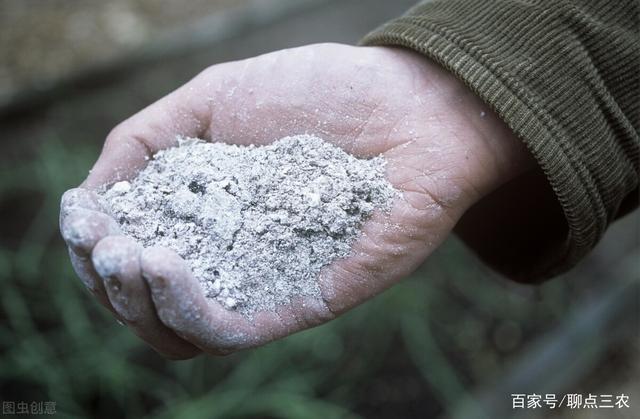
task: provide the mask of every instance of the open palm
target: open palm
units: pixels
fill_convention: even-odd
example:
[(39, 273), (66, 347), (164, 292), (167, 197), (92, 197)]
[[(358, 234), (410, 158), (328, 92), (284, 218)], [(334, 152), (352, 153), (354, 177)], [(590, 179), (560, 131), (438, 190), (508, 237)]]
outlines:
[[(62, 196), (61, 227), (76, 272), (92, 293), (123, 322), (161, 354), (174, 359), (193, 357), (202, 351), (217, 354), (257, 346), (331, 319), (381, 292), (413, 271), (444, 240), (466, 209), (519, 170), (524, 154), (505, 126), (458, 80), (423, 57), (401, 49), (323, 44), (280, 51), (246, 60), (212, 66), (185, 85), (117, 126), (109, 135), (101, 155), (84, 184)], [(251, 319), (222, 307), (215, 299), (206, 299), (185, 261), (167, 248), (146, 248), (120, 233), (117, 223), (102, 210), (92, 189), (134, 176), (157, 150), (176, 145), (176, 136), (189, 136), (235, 144), (266, 144), (282, 137), (305, 133), (314, 134), (357, 156), (366, 158), (381, 154), (388, 160), (386, 177), (401, 193), (388, 214), (377, 212), (366, 223), (349, 256), (325, 267), (318, 278), (322, 299), (298, 298), (272, 312), (259, 312)]]

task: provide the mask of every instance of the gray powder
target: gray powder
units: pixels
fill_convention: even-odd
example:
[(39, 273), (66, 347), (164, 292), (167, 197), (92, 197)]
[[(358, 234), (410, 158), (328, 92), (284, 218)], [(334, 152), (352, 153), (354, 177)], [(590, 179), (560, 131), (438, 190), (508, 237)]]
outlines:
[(314, 136), (303, 135), (284, 138), (266, 146), (237, 146), (220, 143), (208, 143), (195, 139), (182, 139), (177, 147), (158, 152), (132, 182), (119, 182), (99, 195), (124, 232), (147, 246), (165, 246), (174, 250), (188, 262), (208, 297), (214, 298), (226, 307), (249, 315), (260, 310), (271, 310), (295, 296), (321, 297), (317, 280), (320, 269), (337, 259), (347, 256), (363, 222), (375, 209), (388, 210), (396, 192), (384, 177), (385, 162), (382, 157), (359, 159)]

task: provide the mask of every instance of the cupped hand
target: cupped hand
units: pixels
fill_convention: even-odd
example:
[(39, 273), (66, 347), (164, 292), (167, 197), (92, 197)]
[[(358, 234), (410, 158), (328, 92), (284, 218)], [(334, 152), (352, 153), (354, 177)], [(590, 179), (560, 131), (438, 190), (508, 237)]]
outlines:
[[(411, 273), (448, 236), (458, 219), (475, 202), (522, 171), (529, 156), (507, 128), (467, 87), (439, 66), (408, 50), (380, 47), (356, 47), (334, 44), (321, 44), (275, 52), (249, 59), (212, 66), (172, 93), (121, 123), (108, 136), (100, 156), (83, 185), (65, 192), (61, 206), (61, 228), (76, 273), (98, 300), (158, 352), (171, 359), (191, 358), (201, 352), (222, 354), (263, 344), (329, 320), (372, 297)], [(322, 299), (298, 298), (272, 312), (257, 312), (252, 319), (222, 307), (215, 299), (206, 298), (185, 261), (167, 248), (144, 248), (132, 238), (122, 235), (117, 224), (100, 205), (93, 190), (98, 187), (134, 177), (156, 151), (176, 145), (178, 135), (236, 144), (266, 144), (282, 137), (305, 133), (314, 134), (357, 156), (370, 157), (382, 154), (388, 160), (386, 177), (400, 193), (389, 213), (376, 212), (364, 225), (350, 256), (326, 266), (318, 277)]]

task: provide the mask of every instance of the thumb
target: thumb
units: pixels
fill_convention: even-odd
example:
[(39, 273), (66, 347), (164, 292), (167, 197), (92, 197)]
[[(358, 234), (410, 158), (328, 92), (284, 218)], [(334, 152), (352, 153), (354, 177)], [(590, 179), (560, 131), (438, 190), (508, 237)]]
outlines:
[(178, 136), (193, 137), (201, 137), (208, 129), (211, 118), (205, 94), (200, 94), (203, 82), (201, 76), (197, 76), (186, 84), (119, 124), (108, 134), (100, 155), (90, 172), (88, 177), (81, 186), (86, 188), (93, 189), (106, 184), (134, 177), (146, 164), (150, 157), (158, 151), (176, 145)]

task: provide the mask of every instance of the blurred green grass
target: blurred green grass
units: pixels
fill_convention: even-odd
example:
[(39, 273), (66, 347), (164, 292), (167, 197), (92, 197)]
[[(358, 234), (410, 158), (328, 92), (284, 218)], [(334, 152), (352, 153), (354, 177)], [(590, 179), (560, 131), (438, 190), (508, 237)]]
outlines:
[(95, 144), (63, 141), (54, 131), (44, 140), (28, 146), (0, 165), (0, 205), (4, 222), (0, 253), (0, 387), (3, 400), (53, 400), (62, 417), (124, 417), (198, 418), (261, 417), (310, 418), (375, 416), (378, 406), (399, 406), (437, 414), (456, 404), (474, 384), (501, 373), (503, 359), (523, 345), (527, 337), (561, 317), (566, 309), (565, 286), (561, 282), (545, 284), (536, 300), (506, 288), (502, 282), (496, 281), (455, 241), (449, 241), (416, 274), (384, 294), (335, 321), (259, 349), (222, 358), (200, 357), (190, 361), (170, 362), (160, 358), (115, 321), (85, 291), (73, 273), (57, 229), (58, 201), (64, 190), (81, 182), (99, 150)]

